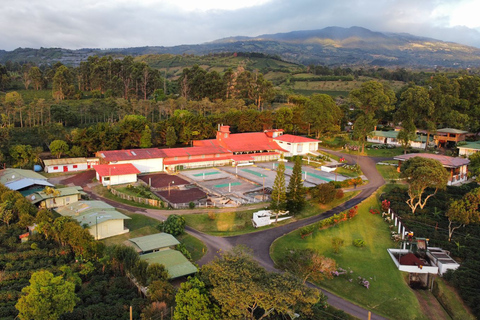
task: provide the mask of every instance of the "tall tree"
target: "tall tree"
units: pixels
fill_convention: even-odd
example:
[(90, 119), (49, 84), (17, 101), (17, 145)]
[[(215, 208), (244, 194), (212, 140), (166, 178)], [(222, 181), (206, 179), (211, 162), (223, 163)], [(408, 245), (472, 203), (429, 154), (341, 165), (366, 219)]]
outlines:
[(41, 320), (56, 320), (64, 313), (72, 311), (78, 300), (75, 294), (75, 284), (65, 280), (60, 276), (55, 277), (50, 271), (41, 270), (32, 274), (30, 281), (30, 285), (22, 289), (23, 296), (20, 298), (15, 306), (19, 312), (18, 317), (23, 320), (28, 320), (32, 319)]
[(165, 138), (166, 142), (166, 144), (168, 147), (172, 147), (176, 144), (177, 140), (177, 136), (175, 132), (175, 128), (173, 126), (169, 126), (167, 129)]
[(295, 214), (301, 211), (305, 205), (306, 201), (305, 198), (306, 194), (306, 190), (303, 184), (302, 175), (302, 157), (297, 155), (294, 159), (294, 164), (287, 189), (287, 200), (286, 207), (291, 213)]
[(73, 84), (73, 76), (70, 70), (66, 66), (62, 65), (57, 68), (53, 77), (53, 82), (52, 87), (53, 97), (57, 100), (64, 100), (66, 96), (71, 95), (73, 91), (71, 87)]
[(340, 129), (340, 121), (342, 117), (342, 112), (330, 95), (322, 94), (314, 94), (306, 103), (304, 114), (304, 121), (310, 125), (311, 130), (313, 130), (317, 139), (323, 134), (339, 131)]
[(33, 86), (35, 87), (35, 90), (40, 90), (43, 86), (44, 78), (43, 80), (43, 75), (41, 69), (35, 66), (29, 69), (29, 76), (32, 82), (33, 82)]
[(219, 307), (213, 303), (208, 290), (205, 286), (205, 283), (196, 277), (188, 278), (188, 281), (181, 284), (178, 292), (175, 297), (176, 305), (173, 320), (188, 320), (192, 319), (205, 320), (212, 320), (219, 319)]
[[(419, 157), (414, 157), (402, 163), (400, 177), (405, 178), (408, 185), (408, 194), (409, 198), (406, 202), (412, 211), (414, 215), (416, 210), (419, 207), (423, 209), (428, 199), (435, 195), (438, 190), (442, 190), (446, 188), (449, 177), (448, 172), (438, 160)], [(427, 188), (431, 188), (435, 190), (424, 197), (424, 194)]]
[(278, 164), (276, 176), (272, 188), (270, 208), (276, 215), (276, 223), (278, 219), (279, 212), (286, 209), (286, 199), (285, 176), (285, 165), (283, 161), (280, 161)]
[[(408, 119), (402, 122), (402, 128), (399, 132), (397, 138), (400, 143), (401, 143), (402, 147), (404, 150), (404, 154), (406, 154), (407, 149), (410, 145), (411, 141), (413, 141), (417, 138), (415, 125), (414, 124), (412, 120)], [(426, 144), (428, 144), (428, 141), (426, 141)]]
[(68, 145), (65, 141), (61, 140), (55, 140), (50, 143), (49, 148), (51, 152), (52, 155), (58, 158), (60, 158), (63, 154), (67, 154), (69, 150), (69, 146)]
[(362, 147), (361, 152), (364, 153), (364, 149), (366, 141), (367, 135), (373, 130), (375, 125), (376, 125), (377, 121), (374, 117), (374, 113), (371, 113), (367, 114), (362, 114), (358, 116), (354, 124), (353, 131), (353, 137), (358, 140), (361, 144)]
[(224, 319), (265, 319), (274, 312), (285, 317), (289, 315), (293, 316), (295, 312), (301, 310), (307, 314), (311, 308), (319, 299), (319, 292), (304, 285), (296, 278), (288, 274), (269, 273), (255, 262), (247, 252), (235, 248), (232, 252), (224, 252), (220, 258), (216, 257), (212, 262), (202, 267), (201, 276), (211, 294), (220, 306)]
[(152, 145), (152, 132), (149, 126), (147, 124), (142, 132), (140, 140), (140, 148), (150, 148)]
[(453, 201), (450, 205), (446, 215), (449, 221), (449, 236), (448, 241), (451, 241), (452, 236), (454, 231), (459, 228), (471, 224), (476, 224), (480, 223), (480, 188), (477, 188), (464, 195), (461, 200)]

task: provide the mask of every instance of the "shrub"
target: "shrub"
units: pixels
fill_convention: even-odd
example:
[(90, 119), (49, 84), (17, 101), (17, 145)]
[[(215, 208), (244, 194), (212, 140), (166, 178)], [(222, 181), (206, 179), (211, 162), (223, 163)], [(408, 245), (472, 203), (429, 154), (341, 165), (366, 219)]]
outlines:
[(340, 238), (336, 237), (332, 239), (332, 242), (333, 252), (337, 254), (340, 252), (340, 248), (344, 245), (344, 240)]
[(306, 226), (300, 229), (300, 234), (302, 238), (302, 239), (307, 236), (311, 234), (315, 229), (315, 225), (308, 225), (310, 226)]
[(366, 246), (366, 242), (364, 240), (360, 239), (357, 239), (353, 240), (352, 244), (356, 247), (357, 247), (361, 248)]
[(171, 214), (163, 224), (163, 232), (169, 233), (173, 235), (174, 236), (178, 235), (184, 232), (185, 226), (185, 219), (181, 216), (175, 214)]
[(316, 187), (315, 193), (315, 197), (318, 201), (319, 203), (323, 204), (327, 204), (333, 201), (336, 195), (335, 183), (328, 182), (330, 183), (326, 183), (320, 184)]
[(190, 209), (194, 209), (195, 207), (195, 203), (193, 202), (189, 202), (189, 207)]
[(344, 191), (342, 189), (338, 189), (336, 193), (335, 199), (336, 197), (336, 199), (340, 199), (343, 198), (344, 194)]
[(208, 212), (208, 219), (212, 221), (216, 219), (216, 214), (213, 212)]

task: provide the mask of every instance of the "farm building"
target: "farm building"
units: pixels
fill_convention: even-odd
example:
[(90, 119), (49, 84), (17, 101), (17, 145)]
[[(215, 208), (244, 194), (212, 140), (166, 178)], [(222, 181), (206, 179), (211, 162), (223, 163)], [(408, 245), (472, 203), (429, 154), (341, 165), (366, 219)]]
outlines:
[(462, 183), (467, 181), (468, 169), (469, 160), (459, 157), (453, 157), (441, 155), (422, 153), (412, 154), (407, 154), (394, 157), (394, 159), (399, 161), (398, 171), (399, 169), (400, 171), (401, 163), (411, 158), (416, 157), (428, 158), (438, 160), (447, 170), (451, 174), (447, 185), (454, 185)]
[(96, 177), (98, 181), (102, 183), (103, 186), (117, 185), (120, 184), (133, 183), (137, 181), (137, 176), (140, 172), (133, 164), (127, 163), (120, 164), (100, 165), (94, 166), (96, 173)]
[(87, 158), (82, 157), (78, 158), (73, 158), (51, 159), (47, 159), (43, 160), (44, 167), (44, 171), (48, 173), (67, 172), (78, 171), (82, 171), (87, 170), (93, 167), (93, 165), (97, 165), (99, 162), (98, 158)]
[(269, 161), (278, 160), (282, 154), (291, 155), (305, 155), (309, 153), (315, 153), (318, 149), (318, 140), (290, 135), (283, 135), (283, 130), (279, 129), (267, 130), (263, 132), (256, 132), (232, 134), (229, 126), (221, 125), (214, 139), (192, 141), (192, 147), (160, 149), (155, 148), (108, 151), (100, 151), (96, 154), (102, 164), (123, 164), (128, 163), (132, 164), (142, 173), (159, 172), (163, 171), (172, 172), (184, 169), (231, 165), (243, 165), (252, 164), (256, 161)]
[(154, 234), (136, 238), (132, 238), (124, 242), (125, 245), (134, 247), (137, 252), (144, 254), (161, 250), (170, 249), (174, 249), (176, 245), (181, 244), (173, 235), (166, 233), (158, 233)]
[[(384, 144), (393, 146), (397, 147), (401, 147), (401, 143), (398, 138), (399, 131), (372, 131), (367, 137), (367, 141), (371, 143), (380, 144)], [(410, 142), (410, 147), (420, 149), (425, 149), (425, 145), (427, 137), (424, 135), (418, 134), (415, 140)], [(430, 138), (430, 144), (432, 141)]]
[(477, 142), (467, 142), (463, 145), (458, 145), (457, 147), (459, 150), (459, 155), (461, 156), (465, 156), (469, 157), (471, 155), (475, 153), (480, 152), (480, 141), (475, 141)]
[(439, 147), (444, 147), (448, 145), (446, 144), (452, 144), (456, 145), (458, 142), (465, 141), (467, 132), (469, 131), (465, 131), (452, 128), (445, 128), (441, 129), (438, 129), (435, 135), (434, 136), (435, 145)]
[(164, 265), (169, 275), (169, 279), (173, 279), (193, 274), (198, 271), (196, 267), (180, 252), (175, 250), (169, 249), (166, 249), (158, 251), (140, 255), (140, 259), (146, 261), (150, 264), (151, 263), (158, 263)]
[(106, 151), (100, 151), (95, 154), (100, 160), (100, 164), (125, 164), (127, 163), (132, 164), (142, 173), (147, 173), (164, 171), (163, 166), (163, 159), (165, 158), (165, 154), (162, 149), (154, 148), (149, 148), (145, 149), (116, 150)]
[(68, 216), (78, 221), (81, 225), (85, 225), (88, 227), (90, 234), (98, 240), (130, 232), (124, 225), (124, 221), (131, 218), (115, 210), (115, 208), (101, 201), (79, 201), (54, 210), (63, 216)]
[(47, 193), (45, 190), (41, 190), (31, 193), (29, 191), (28, 196), (22, 192), (31, 203), (36, 205), (41, 208), (45, 208), (50, 209), (64, 206), (69, 205), (80, 200), (82, 195), (85, 195), (81, 187), (66, 187), (55, 189), (51, 188), (52, 192)]
[(310, 153), (314, 153), (318, 151), (318, 145), (321, 141), (309, 138), (287, 134), (283, 134), (273, 139), (282, 149), (286, 150), (285, 156), (305, 155)]
[(53, 187), (53, 185), (47, 181), (47, 178), (38, 173), (31, 170), (8, 168), (0, 171), (0, 182), (8, 188), (12, 190), (19, 191), (34, 189), (42, 189), (47, 186)]

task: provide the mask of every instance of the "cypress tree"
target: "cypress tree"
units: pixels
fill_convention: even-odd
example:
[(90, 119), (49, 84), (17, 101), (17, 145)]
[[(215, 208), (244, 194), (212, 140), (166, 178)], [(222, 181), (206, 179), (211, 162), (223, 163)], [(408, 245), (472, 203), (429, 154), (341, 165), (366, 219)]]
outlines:
[(285, 175), (285, 166), (284, 162), (280, 162), (277, 169), (277, 172), (272, 189), (270, 209), (276, 214), (276, 222), (278, 219), (278, 215), (280, 210), (285, 210), (286, 206), (286, 198)]
[(292, 173), (287, 189), (287, 209), (293, 214), (297, 213), (301, 211), (305, 205), (306, 190), (303, 184), (302, 177), (302, 157), (297, 155), (294, 159), (294, 165)]

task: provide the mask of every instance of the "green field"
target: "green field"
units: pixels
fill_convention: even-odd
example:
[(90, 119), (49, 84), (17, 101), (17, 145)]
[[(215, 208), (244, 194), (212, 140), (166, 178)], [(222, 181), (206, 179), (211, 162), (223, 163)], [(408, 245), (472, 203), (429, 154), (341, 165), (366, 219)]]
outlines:
[(250, 210), (239, 212), (226, 212), (216, 213), (213, 211), (203, 214), (191, 214), (183, 215), (187, 225), (197, 230), (211, 235), (220, 236), (230, 236), (248, 233), (274, 227), (280, 225), (287, 224), (294, 221), (322, 213), (352, 198), (360, 192), (358, 191), (354, 192), (345, 192), (343, 199), (335, 199), (334, 201), (327, 205), (316, 204), (308, 203), (302, 212), (296, 215), (294, 218), (282, 221), (272, 225), (259, 228), (258, 229), (254, 228), (251, 221), (253, 213), (259, 210)]
[[(369, 212), (369, 208), (380, 208), (376, 196), (372, 196), (359, 206), (359, 214), (350, 221), (343, 222), (331, 228), (316, 231), (311, 235), (302, 240), (298, 230), (279, 239), (272, 245), (271, 254), (274, 261), (280, 257), (287, 248), (314, 248), (324, 255), (335, 259), (340, 267), (347, 270), (347, 274), (335, 278), (331, 280), (326, 280), (318, 284), (340, 296), (357, 304), (373, 312), (383, 315), (390, 319), (426, 319), (414, 294), (403, 279), (402, 273), (398, 270), (385, 249), (398, 246), (390, 238), (390, 230), (380, 215), (373, 215)], [(338, 254), (333, 253), (332, 238), (342, 238), (345, 244)], [(352, 245), (352, 240), (361, 239), (366, 242), (366, 247), (358, 248)], [(358, 277), (367, 279), (370, 283), (369, 290), (358, 283)]]

